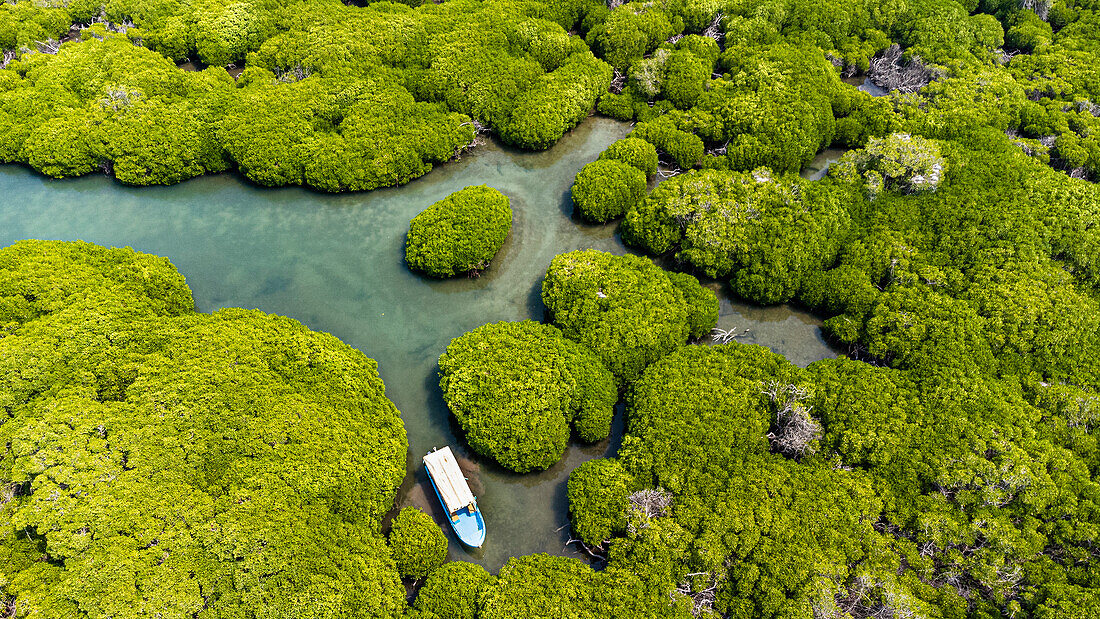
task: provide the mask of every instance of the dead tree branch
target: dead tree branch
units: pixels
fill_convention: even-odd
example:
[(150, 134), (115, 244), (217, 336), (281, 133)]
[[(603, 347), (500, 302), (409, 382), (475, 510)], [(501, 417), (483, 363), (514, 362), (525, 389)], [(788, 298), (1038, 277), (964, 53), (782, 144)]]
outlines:
[[(694, 617), (698, 617), (704, 613), (708, 613), (712, 610), (716, 597), (719, 585), (719, 581), (712, 572), (698, 572), (686, 575), (684, 580), (677, 585), (674, 592), (670, 594), (673, 598), (678, 594), (691, 600), (691, 612)], [(697, 591), (691, 581), (692, 577), (707, 576), (707, 586)]]
[(894, 44), (883, 51), (870, 61), (868, 74), (872, 82), (883, 89), (891, 91), (895, 90), (907, 94), (916, 92), (931, 82), (935, 77), (933, 69), (925, 65), (919, 57), (914, 56), (906, 63), (903, 58), (904, 55), (899, 45)]
[(609, 86), (609, 92), (616, 94), (621, 94), (627, 82), (627, 76), (616, 69), (613, 74), (613, 78)]
[(277, 82), (282, 83), (290, 83), (302, 81), (312, 74), (312, 68), (304, 66), (299, 62), (294, 65), (285, 69), (277, 67), (275, 70)]
[(791, 384), (785, 384), (778, 381), (769, 381), (762, 390), (762, 394), (768, 397), (774, 408), (775, 420), (775, 430), (768, 433), (767, 437), (771, 442), (774, 449), (785, 456), (796, 459), (814, 451), (814, 444), (821, 434), (821, 425), (809, 415), (812, 408), (803, 403), (811, 397), (808, 387)]
[(672, 494), (661, 488), (637, 491), (629, 496), (628, 505), (628, 516), (635, 514), (640, 518), (640, 522), (636, 527), (635, 518), (631, 518), (627, 529), (632, 533), (636, 533), (638, 528), (646, 528), (651, 519), (665, 516), (672, 503)]
[(717, 43), (721, 44), (724, 37), (724, 33), (721, 27), (722, 20), (724, 19), (724, 13), (718, 12), (707, 27), (702, 30), (702, 36), (714, 39)]
[(1019, 0), (1019, 8), (1023, 10), (1032, 10), (1038, 17), (1044, 21), (1048, 21), (1049, 12), (1052, 5), (1052, 0)]
[(46, 54), (55, 55), (59, 52), (60, 46), (60, 42), (51, 38), (44, 41), (36, 41), (35, 45), (38, 52)]
[(711, 332), (712, 341), (716, 344), (727, 344), (734, 340), (735, 338), (742, 337), (748, 333), (750, 329), (746, 328), (739, 332), (738, 332), (736, 328), (732, 328), (725, 330), (715, 327)]
[(582, 552), (594, 560), (606, 562), (608, 558), (607, 553), (606, 542), (598, 546), (590, 546), (581, 540), (570, 538), (566, 543), (565, 547), (575, 544)]

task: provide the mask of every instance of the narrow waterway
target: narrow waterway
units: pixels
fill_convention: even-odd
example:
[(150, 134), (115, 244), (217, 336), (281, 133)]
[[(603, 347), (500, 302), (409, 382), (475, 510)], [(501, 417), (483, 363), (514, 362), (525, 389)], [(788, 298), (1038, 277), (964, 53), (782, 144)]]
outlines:
[[(426, 482), (419, 457), (432, 448), (449, 444), (466, 457), (472, 456), (455, 432), (437, 386), (437, 360), (451, 338), (486, 322), (544, 317), (538, 289), (552, 256), (583, 247), (626, 253), (616, 234), (616, 225), (582, 226), (571, 220), (569, 189), (576, 171), (629, 131), (626, 124), (592, 117), (546, 152), (525, 154), (490, 143), (404, 187), (361, 194), (325, 195), (299, 189), (269, 189), (252, 186), (233, 175), (211, 176), (164, 188), (127, 188), (101, 176), (61, 181), (45, 179), (20, 166), (0, 166), (0, 247), (25, 238), (83, 240), (168, 256), (186, 277), (201, 312), (231, 306), (253, 308), (293, 317), (315, 330), (328, 331), (377, 360), (390, 397), (402, 412), (410, 440), (409, 473), (396, 501), (429, 509), (451, 537), (451, 558), (476, 561), (495, 571), (510, 556), (538, 552), (574, 555), (565, 545), (568, 538), (565, 484), (570, 470), (587, 459), (613, 454), (623, 426), (620, 413), (612, 440), (595, 446), (572, 446), (561, 463), (544, 473), (519, 476), (474, 457), (465, 463), (486, 518), (488, 539), (485, 549), (472, 556), (456, 542)], [(409, 272), (403, 262), (404, 237), (410, 219), (429, 204), (464, 186), (484, 183), (499, 189), (510, 197), (516, 220), (509, 240), (483, 277), (442, 282), (425, 280)], [(733, 303), (724, 297), (719, 327), (738, 330), (738, 341), (764, 344), (801, 365), (836, 355), (821, 338), (819, 320), (787, 307), (760, 308)]]

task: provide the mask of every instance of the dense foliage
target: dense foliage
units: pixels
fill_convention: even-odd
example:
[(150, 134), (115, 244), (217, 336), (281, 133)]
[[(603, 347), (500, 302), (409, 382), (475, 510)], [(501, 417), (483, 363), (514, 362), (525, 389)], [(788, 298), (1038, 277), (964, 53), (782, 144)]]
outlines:
[(595, 250), (582, 250), (559, 255), (551, 263), (542, 287), (542, 298), (553, 319), (564, 335), (594, 351), (621, 384), (635, 379), (648, 364), (686, 343), (689, 339), (702, 337), (715, 326), (718, 316), (718, 302), (713, 292), (703, 288), (694, 277), (673, 277), (646, 258), (631, 255), (619, 256)]
[(447, 557), (448, 544), (446, 536), (431, 516), (413, 507), (404, 507), (392, 521), (389, 536), (389, 542), (398, 572), (404, 577), (418, 579), (423, 578), (442, 565)]
[[(1100, 616), (1100, 446), (1100, 195), (1091, 181), (1100, 180), (1100, 7), (1095, 0), (798, 0), (474, 1), (344, 6), (332, 0), (286, 3), (88, 3), (63, 5), (19, 1), (0, 5), (0, 156), (58, 176), (108, 169), (126, 183), (167, 182), (234, 167), (258, 182), (360, 190), (407, 181), (455, 155), (486, 127), (508, 143), (546, 148), (598, 104), (598, 112), (637, 124), (578, 177), (575, 201), (603, 221), (626, 211), (623, 238), (643, 250), (731, 283), (734, 295), (760, 303), (798, 302), (823, 316), (825, 334), (849, 354), (800, 369), (758, 346), (683, 346), (715, 325), (717, 300), (690, 275), (667, 273), (644, 258), (578, 251), (553, 260), (542, 297), (560, 331), (533, 323), (491, 324), (455, 340), (440, 363), (444, 393), (473, 447), (520, 471), (557, 462), (572, 432), (589, 441), (606, 436), (617, 384), (626, 390), (627, 432), (618, 455), (574, 469), (567, 488), (573, 532), (603, 565), (543, 555), (512, 558), (496, 578), (463, 563), (431, 573), (411, 616), (511, 619), (620, 617), (1070, 619)], [(8, 489), (2, 583), (21, 613), (102, 615), (287, 614), (393, 616), (403, 607), (395, 565), (376, 528), (399, 474), (402, 442), (371, 366), (342, 347), (291, 322), (233, 310), (199, 317), (173, 268), (125, 251), (106, 263), (35, 250), (35, 258), (3, 263), (2, 332), (6, 458)], [(829, 145), (850, 149), (820, 182), (792, 176)], [(182, 73), (169, 62), (186, 56), (208, 64), (247, 61), (236, 83), (221, 69)], [(42, 41), (101, 15), (105, 18), (54, 54)], [(199, 461), (172, 427), (186, 423), (215, 457)], [(633, 188), (659, 170), (664, 181), (643, 200)], [(286, 405), (299, 410), (310, 426), (279, 424)], [(153, 511), (161, 503), (180, 510), (181, 520), (158, 521)], [(866, 77), (889, 93), (878, 98), (851, 85)], [(167, 411), (138, 425), (132, 410)], [(215, 434), (228, 409), (233, 435)]]
[(506, 239), (512, 224), (512, 213), (507, 196), (487, 185), (467, 187), (451, 194), (419, 213), (411, 222), (406, 241), (406, 262), (412, 269), (434, 277), (445, 278), (460, 274), (485, 270)]
[(3, 484), (0, 583), (20, 616), (61, 617), (232, 616), (399, 617), (405, 606), (404, 591), (379, 527), (405, 471), (406, 438), (398, 412), (385, 395), (373, 361), (328, 335), (312, 332), (293, 320), (232, 308), (198, 315), (183, 277), (163, 258), (80, 243), (25, 241), (0, 251), (0, 445), (0, 478)]
[[(1088, 617), (1100, 612), (1095, 545), (1098, 454), (1095, 437), (1100, 350), (1098, 192), (1089, 182), (1088, 155), (1073, 159), (1071, 148), (1093, 131), (1088, 72), (1065, 70), (1065, 98), (1036, 64), (1045, 36), (1069, 36), (1070, 24), (1092, 20), (1086, 9), (1053, 7), (1041, 17), (1014, 4), (991, 9), (1018, 41), (1034, 36), (1034, 56), (1018, 55), (1005, 66), (981, 52), (1000, 43), (989, 17), (948, 10), (899, 37), (910, 53), (940, 65), (920, 92), (875, 99), (840, 88), (832, 103), (838, 143), (853, 147), (822, 181), (810, 183), (762, 169), (748, 173), (702, 170), (671, 177), (627, 215), (623, 237), (655, 254), (669, 252), (712, 275), (731, 277), (735, 294), (757, 301), (797, 300), (825, 314), (825, 331), (852, 356), (799, 369), (760, 349), (742, 346), (679, 349), (651, 365), (627, 392), (628, 433), (613, 466), (596, 461), (572, 472), (570, 500), (574, 534), (608, 556), (608, 566), (671, 575), (665, 586), (730, 617)], [(665, 528), (666, 564), (640, 563), (630, 551), (647, 523)], [(733, 142), (702, 167), (743, 169), (728, 159)], [(930, 22), (965, 45), (933, 40)], [(789, 169), (782, 158), (761, 160), (775, 170)], [(1078, 29), (1074, 45), (1097, 49)], [(1026, 82), (1016, 82), (1023, 67), (1034, 67)], [(735, 21), (727, 17), (727, 53)], [(944, 21), (971, 25), (952, 31)], [(753, 287), (752, 273), (769, 273)]]
[(560, 459), (570, 439), (570, 427), (578, 439), (587, 442), (602, 440), (608, 436), (617, 394), (612, 376), (592, 351), (564, 337), (559, 328), (530, 321), (489, 323), (452, 340), (439, 360), (440, 385), (446, 402), (466, 434), (466, 438), (475, 451), (490, 457), (508, 469), (523, 472), (548, 468)]
[(647, 198), (628, 213), (623, 228), (623, 239), (656, 255), (676, 250), (676, 257), (712, 277), (732, 276), (732, 287), (740, 297), (763, 303), (785, 302), (799, 291), (805, 275), (831, 265), (850, 224), (850, 217), (845, 205), (847, 193), (833, 186), (805, 181), (793, 175), (775, 176), (765, 168), (749, 173), (705, 170), (679, 175), (659, 185)]
[[(567, 32), (580, 18), (580, 3), (463, 0), (412, 7), (383, 1), (349, 7), (335, 0), (293, 2), (109, 3), (103, 6), (82, 0), (66, 4), (20, 2), (0, 5), (0, 162), (24, 162), (50, 176), (76, 176), (103, 169), (129, 184), (166, 184), (235, 167), (255, 182), (267, 185), (306, 185), (327, 191), (363, 190), (409, 182), (472, 143), (479, 126), (489, 128), (507, 142), (526, 148), (547, 148), (589, 113), (611, 78), (611, 68), (591, 53), (582, 39)], [(199, 72), (180, 71), (172, 62), (190, 58), (211, 67)], [(221, 66), (243, 62), (247, 67), (236, 82)], [(73, 24), (81, 29), (78, 39), (56, 44)]]
[(587, 462), (576, 468), (570, 474), (567, 491), (572, 519), (572, 528), (575, 535), (586, 544), (598, 545), (611, 538), (613, 534), (623, 533), (627, 527), (628, 499), (633, 483), (631, 476), (624, 469), (617, 459), (598, 459)]
[(495, 582), (495, 578), (478, 564), (460, 561), (445, 564), (432, 572), (418, 592), (416, 598), (416, 608), (431, 612), (442, 619), (476, 619), (482, 606), (483, 593)]
[(646, 176), (644, 172), (626, 163), (609, 159), (603, 159), (587, 164), (577, 175), (572, 190), (572, 198), (578, 214), (584, 219), (591, 222), (603, 223), (622, 216), (644, 198), (646, 191)]
[(643, 172), (647, 178), (653, 176), (658, 171), (658, 155), (653, 145), (643, 140), (628, 137), (614, 143), (600, 154), (599, 159), (619, 161), (634, 167)]

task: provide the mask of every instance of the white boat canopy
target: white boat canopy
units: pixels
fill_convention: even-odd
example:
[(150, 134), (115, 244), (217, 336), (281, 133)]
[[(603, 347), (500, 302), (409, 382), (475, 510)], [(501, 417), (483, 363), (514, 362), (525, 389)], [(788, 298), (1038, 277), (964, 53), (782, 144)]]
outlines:
[(474, 497), (458, 464), (449, 446), (425, 455), (423, 461), (449, 513), (453, 513), (474, 502)]

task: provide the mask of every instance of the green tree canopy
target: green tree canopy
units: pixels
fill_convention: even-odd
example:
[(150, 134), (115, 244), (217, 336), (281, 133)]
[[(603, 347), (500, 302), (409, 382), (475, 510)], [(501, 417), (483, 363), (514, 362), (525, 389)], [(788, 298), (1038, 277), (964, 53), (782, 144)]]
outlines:
[(572, 196), (576, 210), (581, 217), (590, 222), (603, 223), (622, 216), (643, 199), (646, 193), (646, 175), (638, 169), (620, 161), (604, 159), (588, 163), (577, 175), (572, 190)]
[(447, 557), (448, 542), (446, 536), (430, 515), (413, 507), (404, 507), (393, 520), (388, 538), (398, 572), (404, 577), (417, 579), (424, 578), (442, 565)]
[(587, 462), (576, 468), (570, 473), (567, 490), (574, 534), (586, 544), (598, 545), (609, 539), (615, 534), (624, 533), (628, 518), (628, 496), (633, 489), (633, 480), (618, 461), (613, 459), (598, 459)]
[(471, 446), (479, 453), (491, 457), (504, 467), (521, 473), (548, 468), (561, 458), (570, 438), (570, 426), (579, 439), (586, 442), (602, 440), (608, 436), (617, 394), (612, 376), (592, 351), (564, 337), (559, 329), (531, 321), (488, 323), (452, 340), (439, 362), (441, 387), (444, 399), (462, 427)]
[(445, 564), (432, 572), (418, 592), (415, 604), (418, 609), (429, 610), (442, 619), (477, 619), (481, 610), (484, 593), (488, 591), (495, 582), (495, 577), (491, 575), (480, 565), (463, 561), (456, 561)]
[(761, 303), (785, 302), (797, 294), (806, 276), (831, 265), (852, 221), (844, 202), (848, 192), (841, 186), (805, 181), (792, 175), (777, 176), (764, 168), (749, 173), (702, 170), (677, 176), (661, 184), (641, 203), (628, 212), (623, 227), (624, 240), (653, 254), (662, 254), (675, 250), (677, 257), (713, 277), (731, 276), (734, 290), (740, 297)]
[(432, 205), (412, 219), (406, 241), (406, 261), (412, 269), (434, 277), (452, 277), (459, 274), (484, 270), (502, 246), (511, 228), (512, 213), (507, 196), (485, 185), (467, 187), (451, 194)]
[(82, 243), (26, 241), (0, 251), (0, 305), (5, 326), (0, 338), (0, 433), (5, 447), (0, 475), (6, 488), (0, 561), (4, 589), (22, 612), (43, 616), (103, 617), (192, 616), (202, 611), (235, 616), (398, 617), (404, 609), (404, 592), (378, 528), (404, 474), (406, 439), (398, 412), (386, 396), (374, 362), (331, 336), (312, 332), (293, 320), (235, 308), (197, 315), (183, 279), (166, 259)]
[(686, 343), (689, 339), (702, 337), (712, 329), (718, 318), (717, 299), (713, 292), (702, 288), (693, 277), (674, 279), (646, 258), (632, 255), (618, 256), (595, 250), (582, 250), (559, 255), (551, 263), (542, 287), (542, 299), (552, 316), (554, 324), (561, 328), (565, 336), (595, 351), (621, 384), (634, 380), (648, 364)]
[(647, 141), (635, 138), (628, 137), (614, 143), (602, 152), (599, 157), (600, 160), (617, 160), (632, 166), (643, 172), (648, 177), (652, 177), (658, 170), (658, 157), (655, 147)]

